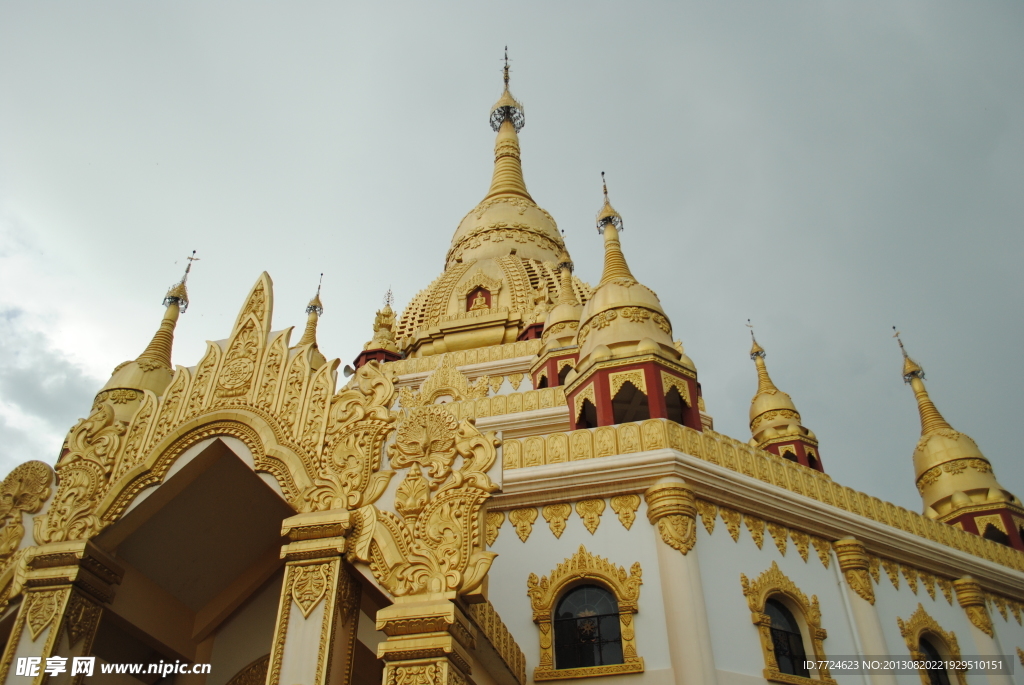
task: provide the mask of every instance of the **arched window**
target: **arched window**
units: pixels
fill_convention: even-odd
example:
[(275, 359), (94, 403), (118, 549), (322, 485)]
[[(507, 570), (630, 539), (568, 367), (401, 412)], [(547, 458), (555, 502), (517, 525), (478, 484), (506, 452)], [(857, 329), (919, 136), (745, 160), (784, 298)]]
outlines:
[(626, 381), (621, 386), (612, 401), (613, 421), (616, 424), (646, 420), (650, 418), (649, 406), (647, 396), (630, 381)]
[[(920, 662), (941, 660), (957, 662), (962, 659), (956, 635), (952, 631), (946, 632), (925, 610), (919, 602), (917, 609), (909, 619), (896, 618), (899, 628), (913, 659)], [(955, 682), (959, 685), (967, 685), (965, 670), (949, 670), (941, 668), (922, 669), (918, 672), (923, 685), (951, 685)]]
[(1005, 545), (1010, 545), (1010, 540), (1008, 535), (991, 523), (986, 523), (982, 536), (982, 537), (999, 543)]
[(554, 614), (555, 656), (555, 670), (623, 663), (622, 644), (618, 604), (611, 592), (595, 585), (583, 585), (570, 590), (559, 602)]
[(542, 389), (548, 387), (548, 380), (546, 375), (542, 375), (539, 380), (537, 387), (537, 389)]
[(558, 373), (558, 385), (564, 385), (567, 377), (570, 371), (572, 371), (572, 366), (569, 364), (567, 364), (561, 368)]
[(799, 462), (796, 456), (793, 452), (788, 450), (781, 451), (781, 456), (785, 459), (794, 462)]
[(539, 626), (540, 658), (533, 675), (535, 681), (644, 672), (644, 663), (637, 653), (634, 616), (637, 612), (642, 575), (639, 563), (634, 563), (627, 574), (626, 569), (587, 551), (582, 544), (574, 556), (566, 559), (544, 578), (531, 573), (527, 582), (534, 622)]
[[(943, 658), (937, 648), (928, 637), (922, 636), (919, 641), (919, 649), (923, 656), (926, 662), (938, 662)], [(928, 681), (929, 685), (951, 685), (948, 672), (945, 668), (937, 667), (927, 669)]]
[(757, 626), (766, 667), (762, 673), (768, 681), (788, 683), (802, 683), (809, 679), (813, 681), (834, 682), (826, 665), (810, 669), (806, 667), (805, 660), (816, 663), (827, 662), (823, 642), (828, 634), (821, 626), (821, 613), (817, 597), (813, 595), (809, 598), (773, 562), (771, 567), (752, 581), (741, 573), (741, 584), (753, 617), (753, 623)]
[(777, 599), (773, 598), (767, 600), (765, 610), (770, 619), (770, 629), (774, 654), (779, 670), (783, 673), (798, 676), (809, 677), (809, 672), (805, 666), (806, 654), (799, 625), (790, 610)]
[(584, 428), (590, 428), (597, 427), (597, 414), (595, 405), (588, 399), (584, 399), (581, 408), (576, 425), (577, 429)]
[(808, 465), (812, 468), (816, 470), (820, 470), (818, 460), (813, 451), (807, 450), (807, 457)]
[(685, 425), (686, 411), (688, 408), (677, 387), (671, 387), (666, 395), (666, 418), (680, 424)]

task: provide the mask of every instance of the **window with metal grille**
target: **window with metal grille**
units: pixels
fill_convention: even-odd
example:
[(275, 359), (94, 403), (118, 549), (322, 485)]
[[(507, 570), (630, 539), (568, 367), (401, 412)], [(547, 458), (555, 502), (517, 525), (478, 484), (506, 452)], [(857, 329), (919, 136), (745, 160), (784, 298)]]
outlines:
[(584, 585), (575, 588), (565, 595), (557, 605), (554, 618), (555, 648), (555, 669), (565, 669), (623, 663), (623, 655), (618, 604), (612, 593), (598, 586)]
[(765, 606), (765, 613), (770, 617), (770, 630), (775, 658), (780, 672), (791, 675), (809, 677), (809, 672), (805, 665), (806, 655), (799, 626), (791, 611), (776, 599), (768, 599)]

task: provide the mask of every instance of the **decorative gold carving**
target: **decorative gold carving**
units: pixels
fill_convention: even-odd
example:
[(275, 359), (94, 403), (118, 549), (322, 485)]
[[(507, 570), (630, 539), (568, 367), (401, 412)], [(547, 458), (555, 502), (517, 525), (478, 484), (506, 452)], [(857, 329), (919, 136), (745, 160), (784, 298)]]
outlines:
[(972, 458), (947, 461), (933, 467), (924, 472), (917, 480), (917, 485), (919, 492), (923, 492), (925, 488), (935, 483), (943, 473), (954, 475), (962, 473), (965, 469), (969, 468), (983, 474), (992, 472), (991, 466), (985, 459)]
[(581, 416), (584, 405), (584, 401), (589, 399), (592, 404), (596, 407), (597, 404), (594, 385), (592, 383), (575, 395), (573, 402), (573, 406), (574, 414), (577, 419)]
[(501, 280), (489, 277), (479, 267), (476, 272), (464, 279), (459, 291), (463, 298), (467, 297), (475, 290), (479, 288), (483, 288), (491, 293), (492, 298), (497, 295), (503, 284)]
[(641, 501), (639, 496), (634, 494), (616, 496), (611, 498), (610, 503), (612, 509), (617, 515), (622, 525), (628, 530), (631, 528)]
[[(956, 636), (952, 631), (946, 632), (924, 609), (920, 602), (918, 608), (910, 618), (905, 621), (897, 617), (898, 626), (913, 659), (923, 661), (927, 660), (927, 656), (920, 650), (921, 637), (926, 637), (940, 641), (948, 654), (942, 654), (945, 658), (951, 661), (959, 661), (961, 657), (960, 650)], [(951, 670), (956, 676), (960, 685), (967, 685), (965, 670)], [(928, 685), (931, 681), (926, 670), (922, 669), (919, 672), (923, 685)]]
[(761, 549), (764, 541), (765, 521), (758, 517), (747, 514), (743, 514), (743, 519), (746, 526), (758, 548)]
[[(827, 631), (821, 627), (821, 615), (817, 597), (813, 594), (810, 600), (779, 568), (773, 560), (771, 567), (751, 581), (742, 573), (740, 577), (742, 588), (752, 614), (752, 621), (758, 628), (766, 667), (762, 673), (767, 680), (788, 683), (805, 683), (809, 679), (780, 673), (775, 657), (770, 629), (770, 618), (765, 612), (766, 602), (770, 597), (779, 596), (799, 612), (806, 624), (812, 645), (813, 658), (819, 661), (826, 661), (823, 642), (827, 637)], [(828, 683), (834, 683), (826, 666), (819, 668), (817, 680)]]
[(524, 654), (492, 605), (489, 601), (467, 605), (468, 613), (479, 627), (484, 636), (491, 644), (502, 659), (506, 666), (520, 684), (525, 685), (526, 681), (526, 662)]
[(0, 573), (8, 568), (24, 537), (25, 532), (22, 513), (33, 514), (39, 511), (52, 492), (53, 472), (50, 466), (40, 461), (29, 461), (16, 466), (4, 479), (0, 487)]
[(522, 382), (524, 378), (524, 373), (513, 373), (508, 376), (511, 385), (514, 391), (518, 391)]
[(591, 534), (594, 534), (599, 525), (601, 516), (606, 506), (603, 499), (590, 499), (580, 501), (576, 503), (576, 512), (583, 520), (585, 526)]
[(843, 573), (848, 585), (862, 598), (872, 604), (876, 601), (869, 571), (869, 560), (863, 544), (852, 538), (844, 538), (833, 543), (837, 556), (840, 569)]
[(780, 553), (784, 556), (786, 552), (788, 539), (786, 527), (769, 521), (767, 525), (768, 530)]
[(688, 408), (693, 406), (690, 393), (688, 381), (661, 370), (660, 375), (664, 393), (667, 395), (672, 388), (675, 388)]
[(572, 511), (571, 504), (563, 503), (544, 506), (542, 510), (543, 518), (548, 522), (550, 529), (556, 538), (560, 538), (566, 527), (566, 521)]
[[(485, 550), (484, 505), (497, 487), (486, 474), (496, 459), (498, 442), (492, 434), (483, 435), (468, 421), (457, 422), (438, 404), (411, 409), (398, 427), (396, 441), (389, 449), (391, 465), (396, 468), (409, 468), (396, 496), (396, 508), (402, 516), (367, 505), (358, 512), (359, 540), (349, 553), (351, 557), (368, 563), (377, 581), (395, 597), (436, 593), (450, 597), (474, 591), (483, 581), (496, 553)], [(462, 458), (460, 469), (451, 468), (457, 456)]]
[(928, 592), (928, 596), (935, 600), (935, 576), (922, 570), (920, 573), (921, 577), (921, 582), (925, 587)]
[(486, 397), (488, 393), (489, 378), (485, 376), (478, 378), (472, 385), (463, 373), (456, 368), (451, 355), (445, 355), (440, 365), (423, 383), (416, 394), (410, 388), (402, 388), (400, 395), (401, 406), (406, 409), (432, 405), (439, 399), (448, 396), (453, 401), (461, 401)]
[(537, 510), (534, 508), (515, 509), (509, 513), (509, 520), (515, 527), (517, 534), (522, 541), (526, 542), (532, 530), (533, 525), (537, 518)]
[(37, 640), (42, 632), (53, 622), (70, 589), (58, 589), (44, 590), (27, 593), (26, 602), (27, 602), (26, 621), (30, 632), (30, 636), (33, 641)]
[(899, 566), (897, 563), (887, 559), (881, 559), (881, 564), (894, 588), (898, 590), (900, 586)]
[(992, 602), (996, 607), (1005, 623), (1009, 618), (1007, 610), (1007, 603), (1000, 595), (991, 595), (990, 597)]
[(227, 685), (264, 685), (266, 682), (270, 655), (268, 654), (257, 659), (244, 667), (229, 680)]
[(1022, 666), (1024, 666), (1024, 650), (1022, 650), (1019, 646), (1016, 650), (1018, 658)]
[(680, 482), (660, 482), (651, 487), (645, 494), (647, 505), (647, 516), (652, 525), (656, 525), (664, 543), (686, 555), (696, 543), (696, 502), (691, 490)]
[(980, 585), (969, 576), (952, 581), (956, 594), (958, 602), (965, 611), (972, 624), (990, 637), (994, 637), (994, 629)]
[(696, 505), (702, 521), (709, 535), (713, 533), (717, 516), (718, 510), (716, 505), (705, 500), (698, 499)]
[(880, 559), (873, 555), (869, 555), (869, 567), (868, 569), (874, 583), (876, 584), (880, 584)]
[[(590, 554), (582, 544), (574, 556), (566, 559), (547, 576), (540, 578), (531, 572), (527, 584), (527, 593), (530, 598), (534, 622), (538, 624), (540, 635), (540, 659), (532, 677), (535, 681), (640, 672), (644, 670), (643, 659), (637, 655), (632, 615), (637, 613), (642, 573), (639, 563), (633, 564), (628, 575), (624, 569), (601, 557)], [(563, 593), (581, 579), (598, 583), (613, 593), (618, 603), (624, 662), (620, 664), (572, 669), (556, 669), (552, 636), (552, 621), (557, 602)]]
[(722, 506), (718, 508), (722, 519), (726, 526), (728, 531), (734, 542), (738, 542), (740, 531), (740, 526), (742, 515), (737, 511)]
[(810, 539), (809, 535), (801, 531), (791, 530), (790, 533), (790, 537), (793, 541), (797, 549), (797, 550), (804, 562), (807, 562), (809, 555), (809, 547)]
[(498, 511), (489, 511), (486, 515), (486, 544), (491, 547), (498, 537), (501, 527), (505, 520), (505, 516), (504, 512)]
[(820, 561), (825, 568), (829, 568), (831, 557), (831, 548), (829, 543), (826, 539), (815, 536), (811, 536), (811, 542), (817, 554)]
[(308, 618), (311, 612), (327, 593), (332, 581), (332, 567), (330, 563), (310, 564), (295, 566), (291, 589), (291, 596), (302, 613), (304, 618)]
[(646, 395), (648, 394), (644, 373), (642, 370), (638, 369), (613, 373), (608, 376), (610, 387), (610, 396), (614, 398), (623, 385), (627, 382), (631, 383), (635, 388)]
[(904, 577), (907, 581), (908, 586), (914, 594), (917, 594), (918, 586), (918, 575), (915, 568), (905, 565), (900, 565), (900, 568)]
[(68, 639), (68, 646), (73, 648), (84, 639), (89, 640), (83, 653), (88, 653), (102, 614), (102, 609), (96, 604), (83, 596), (78, 592), (72, 591), (65, 611), (64, 624)]

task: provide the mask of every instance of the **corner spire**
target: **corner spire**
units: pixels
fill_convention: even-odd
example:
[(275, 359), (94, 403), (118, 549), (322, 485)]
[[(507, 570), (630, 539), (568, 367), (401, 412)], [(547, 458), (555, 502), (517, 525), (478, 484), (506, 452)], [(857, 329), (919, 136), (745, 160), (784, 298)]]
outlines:
[(629, 268), (621, 248), (619, 233), (623, 227), (622, 217), (612, 207), (608, 198), (607, 186), (602, 171), (602, 181), (604, 196), (604, 203), (597, 217), (597, 231), (604, 236), (605, 256), (603, 275), (599, 285), (614, 280), (624, 279), (635, 282), (636, 281)]
[(559, 257), (559, 260), (557, 265), (560, 271), (560, 289), (558, 298), (556, 304), (564, 304), (576, 307), (579, 303), (573, 287), (572, 276), (574, 266), (567, 252), (563, 251)]
[(901, 340), (900, 333), (894, 325), (894, 336), (898, 342), (904, 359), (903, 376), (905, 383), (910, 384), (914, 392), (918, 406), (921, 424), (921, 437), (936, 434), (943, 431), (953, 431), (952, 427), (939, 412), (930, 398), (924, 384), (925, 373), (923, 369), (917, 362), (910, 358)]
[(775, 394), (779, 392), (778, 388), (774, 384), (770, 377), (765, 363), (766, 353), (756, 340), (752, 324), (749, 319), (747, 325), (750, 329), (752, 341), (752, 345), (750, 353), (751, 360), (755, 362), (758, 378), (758, 389), (756, 394)]
[(505, 62), (503, 70), (504, 90), (501, 96), (492, 108), (489, 121), (492, 128), (497, 134), (495, 145), (495, 163), (491, 186), (484, 200), (501, 195), (517, 195), (532, 201), (523, 177), (518, 134), (525, 125), (524, 107), (512, 95), (509, 89), (509, 67), (506, 45)]
[(146, 348), (135, 360), (144, 371), (159, 368), (172, 369), (171, 355), (173, 343), (173, 335), (179, 315), (185, 312), (189, 303), (186, 283), (193, 262), (198, 260), (195, 249), (187, 259), (187, 265), (181, 280), (169, 288), (162, 303), (166, 308), (163, 318), (157, 331)]

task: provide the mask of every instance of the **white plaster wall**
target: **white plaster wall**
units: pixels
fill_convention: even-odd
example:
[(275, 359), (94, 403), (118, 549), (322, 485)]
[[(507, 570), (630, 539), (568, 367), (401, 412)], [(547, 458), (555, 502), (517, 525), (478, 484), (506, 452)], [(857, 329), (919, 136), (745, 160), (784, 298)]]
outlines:
[[(829, 633), (824, 645), (826, 655), (850, 655), (856, 652), (851, 625), (844, 605), (843, 588), (838, 585), (832, 562), (827, 570), (822, 564), (812, 546), (806, 563), (801, 557), (791, 539), (787, 542), (786, 555), (781, 554), (766, 528), (762, 548), (758, 549), (745, 525), (741, 525), (739, 540), (734, 542), (721, 518), (717, 518), (713, 534), (709, 535), (698, 517), (698, 555), (716, 666), (724, 683), (763, 682), (762, 672), (765, 665), (757, 627), (752, 623), (751, 614), (740, 580), (741, 572), (753, 581), (776, 561), (779, 567), (809, 599), (813, 594), (818, 597), (822, 618), (822, 626)], [(839, 684), (863, 685), (863, 676), (832, 675)]]
[[(532, 572), (539, 577), (547, 575), (559, 564), (576, 553), (582, 543), (591, 552), (629, 570), (634, 562), (640, 562), (643, 578), (640, 592), (639, 611), (635, 618), (637, 652), (645, 661), (644, 683), (669, 685), (672, 681), (665, 623), (664, 607), (657, 561), (655, 529), (648, 523), (643, 502), (629, 531), (624, 528), (606, 501), (606, 507), (595, 535), (591, 535), (573, 508), (561, 538), (556, 539), (540, 512), (527, 543), (522, 542), (507, 517), (491, 550), (498, 553), (489, 575), (489, 598), (526, 656), (527, 674), (530, 679), (539, 659), (539, 631), (532, 619), (532, 609), (527, 593), (527, 579)], [(640, 679), (635, 675), (601, 677), (601, 684), (635, 683)]]
[(210, 661), (212, 668), (205, 685), (224, 685), (240, 670), (258, 658), (269, 653), (271, 648), (283, 578), (283, 570), (278, 572), (224, 622), (216, 633)]

